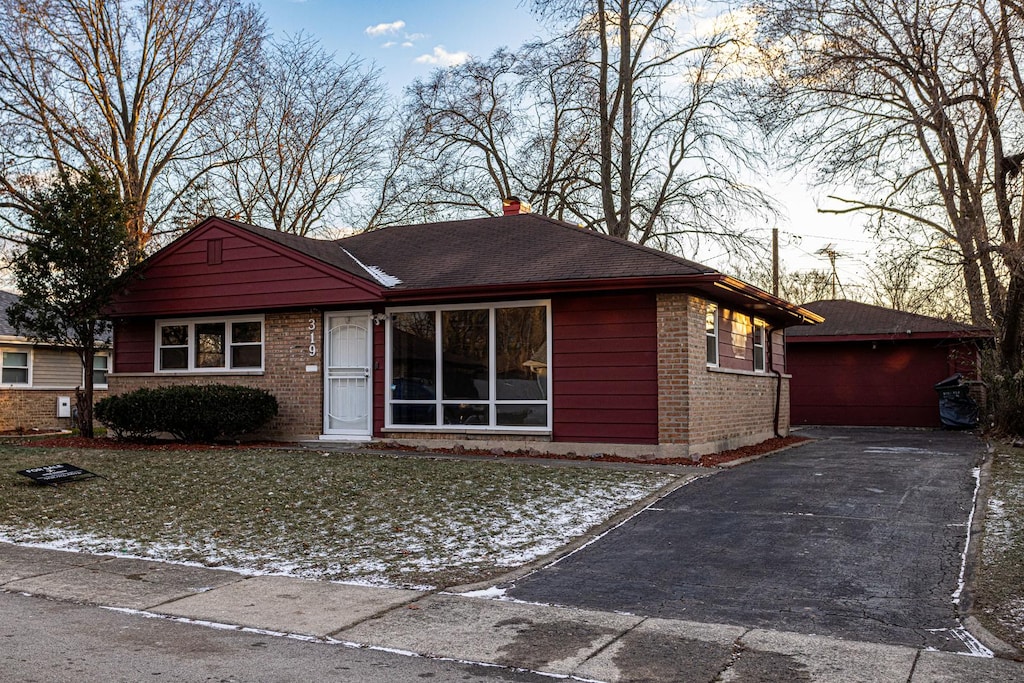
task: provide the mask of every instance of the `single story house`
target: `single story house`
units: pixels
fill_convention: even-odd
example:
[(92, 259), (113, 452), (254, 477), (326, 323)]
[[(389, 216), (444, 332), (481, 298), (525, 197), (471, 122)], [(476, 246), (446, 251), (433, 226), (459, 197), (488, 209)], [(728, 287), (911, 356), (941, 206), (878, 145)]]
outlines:
[[(20, 299), (17, 294), (0, 290), (0, 431), (65, 428), (71, 428), (75, 393), (84, 383), (82, 364), (77, 353), (64, 347), (37, 344), (17, 332), (8, 321), (6, 313), (9, 306)], [(97, 352), (94, 359), (93, 376), (97, 398), (105, 396), (107, 387), (107, 376), (111, 355), (109, 345), (103, 344), (103, 349)]]
[(959, 372), (967, 380), (977, 380), (979, 347), (994, 338), (990, 330), (931, 317), (846, 300), (824, 300), (805, 304), (804, 308), (825, 318), (824, 323), (810, 327), (797, 327), (787, 330), (786, 339), (788, 368), (791, 374), (792, 424), (927, 427), (940, 427), (939, 396), (933, 385)]
[(266, 435), (289, 439), (384, 440), (445, 446), (472, 441), (475, 448), (533, 448), (548, 452), (611, 453), (686, 457), (752, 443), (789, 431), (788, 389), (782, 328), (819, 321), (820, 317), (706, 266), (549, 218), (522, 212), (514, 204), (504, 217), (390, 227), (333, 241), (310, 239), (219, 218), (208, 219), (147, 259), (140, 279), (127, 284), (111, 306), (116, 353), (109, 385), (114, 392), (174, 383), (226, 382), (262, 387), (277, 396), (281, 410)]

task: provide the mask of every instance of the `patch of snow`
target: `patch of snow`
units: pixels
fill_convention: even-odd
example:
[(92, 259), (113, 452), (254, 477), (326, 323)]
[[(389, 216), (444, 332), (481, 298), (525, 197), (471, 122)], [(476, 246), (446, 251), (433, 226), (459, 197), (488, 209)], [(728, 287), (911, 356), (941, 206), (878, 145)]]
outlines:
[[(961, 624), (951, 629), (925, 629), (929, 632), (934, 633), (945, 633), (964, 644), (967, 648), (967, 652), (952, 653), (967, 656), (985, 658), (994, 658), (994, 652), (992, 651), (979, 641)], [(926, 651), (938, 651), (934, 648), (928, 647)]]
[(456, 594), (462, 597), (471, 597), (493, 599), (500, 599), (506, 596), (507, 589), (494, 586), (483, 589)]
[(967, 522), (965, 546), (963, 551), (960, 571), (958, 579), (958, 586), (952, 595), (952, 600), (954, 604), (959, 604), (965, 585), (968, 556), (968, 551), (971, 541), (971, 532), (976, 504), (981, 482), (981, 471), (979, 466), (972, 469), (972, 475), (975, 480), (975, 486), (973, 495), (971, 501), (970, 511)]
[(386, 287), (393, 287), (403, 283), (400, 279), (394, 276), (388, 274), (379, 267), (367, 265), (363, 263), (350, 252), (346, 249), (342, 248), (345, 253), (362, 268), (376, 281), (380, 284)]

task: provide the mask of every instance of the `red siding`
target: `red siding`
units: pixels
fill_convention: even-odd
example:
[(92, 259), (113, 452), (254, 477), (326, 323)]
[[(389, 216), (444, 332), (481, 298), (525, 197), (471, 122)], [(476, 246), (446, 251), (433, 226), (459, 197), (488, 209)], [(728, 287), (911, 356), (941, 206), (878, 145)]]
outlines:
[(155, 322), (150, 319), (135, 319), (126, 321), (116, 321), (114, 325), (114, 337), (113, 341), (114, 355), (114, 364), (113, 371), (123, 373), (154, 372), (155, 338)]
[(552, 302), (552, 349), (553, 441), (654, 444), (658, 442), (657, 317), (655, 296), (639, 294), (618, 296), (597, 296), (556, 298)]
[(950, 375), (949, 347), (929, 342), (915, 343), (911, 342), (895, 343), (879, 341), (874, 349), (871, 342), (839, 343), (789, 343), (788, 350), (789, 371), (792, 375), (792, 424), (832, 424), (849, 425), (939, 427), (938, 396), (932, 385)]
[[(257, 310), (302, 306), (334, 306), (379, 300), (373, 285), (254, 235), (215, 224), (201, 229), (162, 252), (144, 271), (144, 277), (129, 284), (127, 296), (110, 307), (113, 316), (147, 315), (152, 316), (196, 315), (219, 312)], [(210, 239), (221, 240), (221, 262), (211, 264), (207, 244)]]

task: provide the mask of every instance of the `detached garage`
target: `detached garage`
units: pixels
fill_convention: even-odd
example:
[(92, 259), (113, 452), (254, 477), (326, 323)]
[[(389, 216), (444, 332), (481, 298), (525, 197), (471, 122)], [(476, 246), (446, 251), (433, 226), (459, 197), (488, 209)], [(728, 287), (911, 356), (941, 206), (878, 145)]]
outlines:
[(978, 349), (994, 336), (989, 330), (924, 316), (846, 300), (825, 300), (806, 304), (804, 308), (823, 317), (825, 322), (811, 327), (793, 327), (786, 332), (787, 369), (791, 376), (791, 424), (929, 427), (940, 427), (936, 383), (956, 373), (969, 380), (977, 378)]

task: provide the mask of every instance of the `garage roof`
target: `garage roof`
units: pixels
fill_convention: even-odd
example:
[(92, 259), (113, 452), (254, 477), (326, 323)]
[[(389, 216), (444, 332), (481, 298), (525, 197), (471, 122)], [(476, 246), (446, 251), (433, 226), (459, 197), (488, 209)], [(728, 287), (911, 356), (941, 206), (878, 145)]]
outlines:
[(970, 337), (989, 338), (993, 336), (992, 330), (948, 320), (847, 300), (818, 300), (801, 306), (825, 318), (824, 322), (812, 327), (795, 327), (787, 330), (787, 339), (795, 341), (840, 341), (848, 339), (887, 339), (913, 337), (942, 338), (959, 338)]

